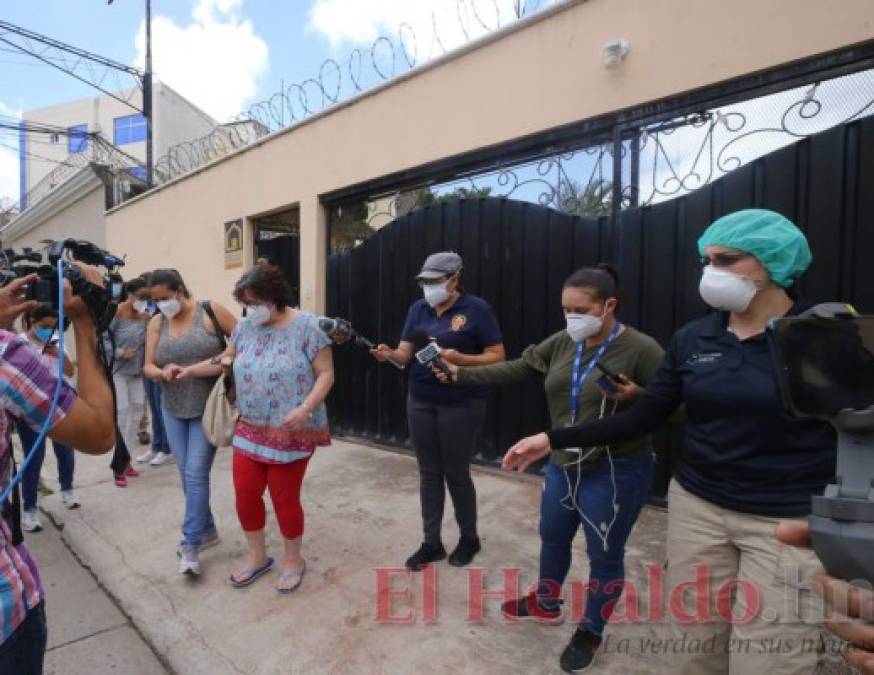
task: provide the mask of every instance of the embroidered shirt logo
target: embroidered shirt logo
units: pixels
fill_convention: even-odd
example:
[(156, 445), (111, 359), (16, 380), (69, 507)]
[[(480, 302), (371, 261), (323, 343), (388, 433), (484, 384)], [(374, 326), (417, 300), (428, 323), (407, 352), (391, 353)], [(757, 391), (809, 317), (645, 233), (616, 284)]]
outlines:
[(467, 317), (462, 314), (456, 314), (452, 319), (450, 324), (451, 328), (454, 332), (458, 332), (462, 330), (466, 326), (467, 322)]
[(722, 352), (705, 352), (703, 353), (697, 353), (692, 355), (687, 361), (687, 365), (693, 366), (698, 365), (711, 364), (720, 361), (724, 355)]

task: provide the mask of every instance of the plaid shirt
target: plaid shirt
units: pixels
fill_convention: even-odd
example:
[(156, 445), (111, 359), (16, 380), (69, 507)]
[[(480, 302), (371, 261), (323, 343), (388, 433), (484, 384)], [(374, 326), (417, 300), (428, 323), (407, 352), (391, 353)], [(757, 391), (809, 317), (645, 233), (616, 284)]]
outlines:
[[(6, 331), (0, 330), (0, 493), (11, 481), (12, 463), (11, 423), (13, 417), (38, 428), (44, 423), (49, 411), (57, 382), (57, 374), (48, 369), (38, 353), (24, 340)], [(44, 592), (36, 567), (25, 545), (13, 546), (10, 524), (0, 517), (0, 643), (4, 642), (24, 620), (27, 613), (43, 599)], [(72, 406), (76, 396), (74, 391), (64, 382), (52, 425), (61, 421)]]

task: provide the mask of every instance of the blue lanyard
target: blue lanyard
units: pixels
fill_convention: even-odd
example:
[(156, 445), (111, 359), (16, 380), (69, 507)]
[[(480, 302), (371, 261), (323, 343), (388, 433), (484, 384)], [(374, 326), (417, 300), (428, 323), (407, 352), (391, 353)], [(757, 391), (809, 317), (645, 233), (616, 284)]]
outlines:
[(579, 406), (579, 402), (582, 386), (596, 365), (606, 352), (608, 348), (619, 332), (621, 328), (621, 324), (617, 321), (608, 337), (588, 363), (585, 369), (581, 373), (582, 361), (585, 350), (585, 340), (581, 341), (577, 347), (574, 359), (571, 383), (570, 397), (571, 413), (571, 424), (575, 424), (577, 417)]

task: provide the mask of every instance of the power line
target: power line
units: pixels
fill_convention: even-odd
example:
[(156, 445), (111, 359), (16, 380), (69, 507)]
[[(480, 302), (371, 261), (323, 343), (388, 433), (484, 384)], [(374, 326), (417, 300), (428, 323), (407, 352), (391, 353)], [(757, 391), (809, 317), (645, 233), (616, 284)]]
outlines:
[[(21, 49), (17, 48), (8, 47), (0, 46), (0, 51), (5, 52), (10, 54), (21, 55), (25, 54)], [(63, 61), (62, 57), (44, 56), (45, 60), (54, 61)], [(47, 66), (51, 66), (52, 64), (42, 61), (35, 63), (33, 65)]]
[[(0, 39), (5, 39), (5, 35), (11, 33), (30, 40), (36, 41), (63, 51), (116, 70), (128, 73), (138, 78), (142, 77), (143, 73), (138, 69), (102, 56), (35, 32), (5, 21), (0, 20), (0, 29), (7, 31), (0, 34)], [(14, 48), (20, 49), (16, 44), (7, 42)]]
[[(141, 90), (144, 86), (145, 74), (138, 69), (10, 23), (0, 20), (0, 42), (9, 46), (5, 51), (13, 51), (30, 56), (67, 74), (93, 87), (137, 111), (142, 111), (129, 101), (104, 87), (104, 81), (111, 72), (115, 77), (117, 84), (123, 89), (119, 76), (119, 72), (132, 77)], [(93, 67), (94, 63), (104, 70), (99, 78)], [(68, 59), (64, 54), (69, 54), (72, 58)]]
[(51, 129), (66, 130), (67, 127), (56, 125), (35, 120), (29, 120), (18, 117), (0, 113), (0, 122), (4, 121), (9, 124), (16, 124), (23, 123), (30, 126)]
[(0, 59), (0, 64), (35, 67), (50, 67), (49, 64), (44, 63), (40, 62), (31, 62), (10, 60)]
[[(153, 185), (153, 77), (151, 51), (151, 0), (145, 0), (145, 70), (127, 65), (10, 23), (0, 20), (0, 42), (35, 58), (89, 85), (142, 114), (146, 122), (146, 161), (147, 185)], [(122, 74), (133, 79), (137, 86), (126, 92), (121, 80)], [(120, 91), (113, 93), (104, 83), (111, 74)], [(138, 90), (142, 95), (139, 107), (132, 103)], [(102, 76), (95, 72), (95, 64), (102, 69)]]
[(97, 132), (93, 132), (73, 131), (69, 128), (37, 123), (31, 123), (23, 120), (18, 123), (5, 122), (0, 119), (0, 128), (5, 129), (14, 130), (19, 132), (24, 131), (27, 133), (50, 134), (49, 135), (55, 134), (80, 138), (91, 137), (97, 136)]
[[(27, 137), (25, 141), (27, 147), (60, 148), (67, 148), (68, 144), (66, 140), (44, 140), (39, 138)], [(18, 137), (9, 133), (3, 134), (1, 129), (0, 131), (0, 138), (6, 139), (6, 142), (18, 141)]]
[(68, 161), (63, 161), (50, 158), (25, 150), (21, 150), (20, 148), (4, 143), (0, 140), (0, 146), (1, 146), (13, 151), (18, 154), (22, 154), (30, 158), (51, 163), (62, 166), (74, 167), (79, 165), (73, 164)]

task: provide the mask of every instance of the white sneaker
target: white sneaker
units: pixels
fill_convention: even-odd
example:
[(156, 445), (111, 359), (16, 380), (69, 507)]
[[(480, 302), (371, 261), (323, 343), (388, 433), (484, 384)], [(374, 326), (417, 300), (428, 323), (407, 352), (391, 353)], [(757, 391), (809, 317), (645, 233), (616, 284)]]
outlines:
[(29, 509), (22, 512), (21, 524), (23, 529), (28, 532), (37, 532), (42, 530), (42, 526), (39, 517), (37, 509)]
[(139, 463), (144, 463), (149, 462), (155, 458), (158, 453), (151, 449), (140, 455), (135, 459)]
[(80, 503), (75, 494), (73, 490), (61, 491), (61, 499), (63, 504), (69, 509), (76, 509), (80, 507)]
[(159, 466), (165, 463), (171, 459), (171, 455), (168, 453), (158, 452), (153, 454), (156, 455), (149, 462), (149, 466)]
[(179, 570), (180, 574), (192, 576), (198, 576), (201, 570), (198, 556), (198, 552), (196, 548), (189, 546), (182, 546), (179, 564)]

